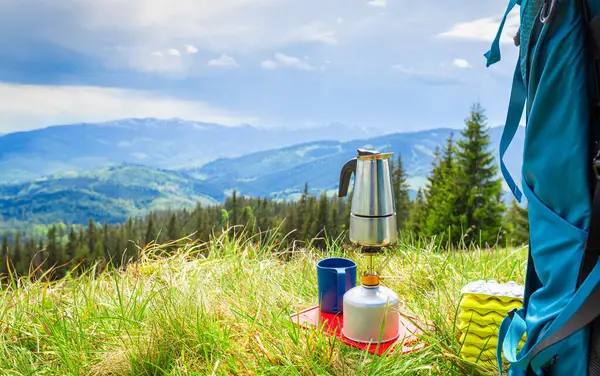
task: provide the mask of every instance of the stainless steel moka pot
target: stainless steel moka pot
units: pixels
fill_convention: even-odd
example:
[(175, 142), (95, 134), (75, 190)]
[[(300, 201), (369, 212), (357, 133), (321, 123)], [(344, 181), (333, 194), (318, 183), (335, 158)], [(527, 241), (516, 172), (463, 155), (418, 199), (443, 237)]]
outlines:
[(345, 163), (341, 171), (339, 186), (339, 197), (347, 196), (351, 175), (355, 174), (351, 211), (349, 235), (351, 242), (367, 248), (378, 248), (385, 247), (397, 240), (397, 219), (394, 200), (390, 159), (394, 153), (380, 153), (372, 150), (358, 149), (358, 156)]

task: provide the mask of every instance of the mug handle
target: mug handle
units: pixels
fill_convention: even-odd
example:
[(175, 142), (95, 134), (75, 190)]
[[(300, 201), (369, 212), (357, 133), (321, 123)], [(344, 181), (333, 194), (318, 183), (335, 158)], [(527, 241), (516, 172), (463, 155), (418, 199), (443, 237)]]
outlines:
[(338, 313), (342, 311), (343, 307), (343, 296), (345, 292), (346, 284), (346, 270), (344, 269), (337, 269), (337, 311)]

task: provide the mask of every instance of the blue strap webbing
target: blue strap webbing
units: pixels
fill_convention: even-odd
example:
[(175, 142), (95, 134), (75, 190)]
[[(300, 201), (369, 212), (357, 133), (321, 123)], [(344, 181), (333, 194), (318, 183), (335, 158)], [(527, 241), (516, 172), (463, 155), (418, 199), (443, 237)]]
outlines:
[[(507, 316), (502, 322), (498, 334), (498, 344), (496, 350), (496, 356), (499, 373), (500, 376), (502, 376), (503, 372), (502, 368), (503, 366), (503, 356), (502, 358), (503, 350), (503, 344), (504, 342), (512, 322), (511, 317)], [(525, 308), (521, 308), (516, 311), (514, 315), (517, 316), (522, 317)]]
[(486, 57), (486, 68), (500, 61), (501, 59), (500, 44), (500, 40), (503, 29), (508, 15), (513, 8), (517, 4), (521, 5), (521, 0), (510, 0), (504, 15), (499, 26), (496, 36), (492, 43), (490, 50), (483, 55)]
[[(521, 202), (522, 194), (506, 167), (503, 160), (504, 155), (515, 135), (518, 129), (525, 105), (526, 97), (526, 91), (520, 71), (519, 63), (517, 63), (515, 68), (508, 111), (507, 117), (500, 143), (500, 166), (502, 174), (509, 188), (519, 203)], [(487, 67), (501, 60), (500, 45), (500, 40), (506, 19), (508, 15), (515, 5), (521, 4), (521, 0), (510, 0), (494, 40), (489, 51), (485, 53)]]
[(499, 149), (500, 155), (500, 165), (503, 176), (509, 188), (520, 204), (522, 197), (522, 193), (516, 184), (514, 180), (508, 171), (503, 160), (505, 154), (518, 129), (525, 105), (526, 97), (526, 92), (521, 73), (519, 64), (517, 63), (515, 68), (511, 93), (507, 117), (504, 129), (501, 137)]
[[(553, 355), (553, 346), (550, 346), (538, 353), (532, 358), (534, 347), (531, 347), (526, 353), (519, 356), (516, 350), (521, 338), (527, 331), (526, 323), (520, 315), (515, 314), (511, 320), (508, 316), (503, 322), (501, 327), (502, 337), (499, 336), (498, 348), (502, 347), (505, 357), (512, 365), (525, 370), (530, 363), (533, 370), (538, 369), (552, 359)], [(537, 343), (554, 335), (582, 306), (600, 282), (600, 260), (594, 267), (589, 275), (562, 311), (552, 323), (542, 336), (537, 339)], [(499, 368), (502, 366), (499, 361)]]

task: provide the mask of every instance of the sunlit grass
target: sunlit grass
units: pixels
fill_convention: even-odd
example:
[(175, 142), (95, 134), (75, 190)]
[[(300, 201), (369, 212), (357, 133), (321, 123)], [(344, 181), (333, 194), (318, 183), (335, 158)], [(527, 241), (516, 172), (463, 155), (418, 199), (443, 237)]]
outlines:
[[(356, 252), (343, 249), (338, 242), (333, 242), (326, 253), (310, 248), (284, 249), (268, 234), (249, 239), (235, 238), (226, 233), (205, 244), (197, 244), (183, 239), (173, 244), (145, 247), (140, 261), (123, 271), (106, 271), (98, 275), (94, 269), (77, 278), (68, 277), (58, 282), (48, 283), (43, 280), (13, 279), (0, 293), (0, 373), (10, 375), (294, 375), (464, 375), (495, 374), (493, 366), (472, 364), (459, 358), (460, 346), (454, 324), (461, 287), (470, 281), (479, 279), (523, 282), (526, 254), (524, 249), (495, 248), (460, 252), (436, 252), (431, 244), (405, 243), (396, 249), (384, 273), (384, 284), (399, 293), (403, 313), (434, 322), (434, 328), (426, 331), (421, 339), (426, 345), (424, 349), (405, 355), (396, 352), (381, 358), (347, 346), (316, 330), (302, 330), (288, 319), (291, 314), (316, 303), (317, 289), (315, 264), (321, 258), (335, 256), (347, 257), (356, 261), (361, 271), (365, 261)], [(164, 252), (175, 246), (180, 249), (172, 255)]]

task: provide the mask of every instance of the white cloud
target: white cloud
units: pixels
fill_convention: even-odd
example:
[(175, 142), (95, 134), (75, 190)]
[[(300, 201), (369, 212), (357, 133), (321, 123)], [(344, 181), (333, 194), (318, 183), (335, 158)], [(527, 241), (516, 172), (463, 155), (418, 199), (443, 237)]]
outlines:
[[(339, 9), (317, 1), (295, 0), (175, 0), (117, 0), (100, 2), (75, 0), (42, 1), (35, 8), (28, 2), (10, 1), (0, 16), (0, 31), (13, 30), (7, 21), (11, 19), (22, 19), (29, 36), (33, 39), (39, 36), (57, 46), (102, 59), (113, 68), (147, 69), (145, 59), (159, 47), (165, 56), (177, 56), (197, 50), (215, 53), (237, 53), (241, 55), (268, 50), (275, 51), (294, 43), (323, 44), (335, 44), (339, 42), (332, 28), (336, 26), (335, 21), (339, 16)], [(315, 15), (318, 11), (321, 18), (335, 20), (327, 23), (315, 21)], [(120, 53), (111, 53), (116, 44), (122, 47)], [(53, 17), (37, 16), (45, 13), (51, 13)], [(183, 40), (187, 46), (177, 47)]]
[[(473, 40), (492, 42), (496, 35), (501, 21), (500, 17), (485, 17), (466, 22), (457, 23), (448, 30), (437, 35), (436, 37)], [(519, 26), (519, 12), (513, 12), (507, 17), (500, 40), (501, 44), (513, 44), (513, 38), (517, 31)]]
[(261, 66), (265, 69), (288, 68), (293, 68), (303, 70), (314, 70), (315, 68), (306, 62), (296, 57), (286, 55), (278, 52), (274, 56), (274, 60), (266, 60), (261, 63)]
[(180, 54), (179, 50), (175, 49), (176, 48), (171, 48), (166, 51), (167, 54), (173, 56), (180, 56)]
[(275, 69), (279, 66), (278, 65), (275, 61), (271, 60), (266, 60), (260, 63), (261, 67), (265, 69)]
[(99, 122), (131, 117), (146, 117), (169, 118), (178, 117), (196, 121), (211, 122), (232, 126), (243, 124), (259, 124), (259, 119), (252, 116), (241, 116), (224, 109), (217, 108), (205, 102), (182, 100), (143, 91), (112, 88), (81, 86), (49, 86), (6, 84), (0, 84), (0, 133), (28, 130), (55, 124), (63, 124), (79, 122)]
[(220, 67), (238, 67), (238, 64), (234, 58), (225, 54), (223, 54), (217, 59), (213, 59), (208, 62), (207, 65), (211, 66)]
[(336, 21), (337, 23), (338, 24), (342, 24), (344, 20), (344, 19), (340, 17), (339, 18), (338, 17)]
[(199, 51), (198, 50), (195, 46), (189, 44), (185, 46), (185, 49), (186, 53), (191, 54), (195, 54)]
[(321, 22), (312, 22), (291, 30), (290, 32), (284, 34), (282, 39), (286, 41), (284, 44), (296, 42), (316, 42), (330, 45), (334, 45), (338, 43), (335, 32), (326, 28)]
[(470, 63), (466, 60), (464, 59), (456, 58), (453, 60), (453, 64), (455, 67), (462, 68), (470, 68), (472, 67)]
[(367, 2), (368, 5), (376, 7), (386, 7), (387, 3), (386, 4), (386, 0), (372, 0)]
[(181, 58), (181, 51), (176, 49), (167, 49), (160, 51), (143, 47), (125, 49), (124, 47), (111, 49), (112, 57), (104, 63), (107, 69), (122, 69), (124, 65), (128, 68), (143, 72), (156, 73), (167, 76), (180, 77), (185, 77), (195, 73), (198, 67), (198, 62), (193, 59), (189, 59)]
[(305, 69), (309, 70), (314, 68), (307, 63), (300, 60), (299, 58), (283, 54), (284, 53), (276, 53), (275, 58), (279, 65), (287, 67), (291, 67), (301, 69)]

